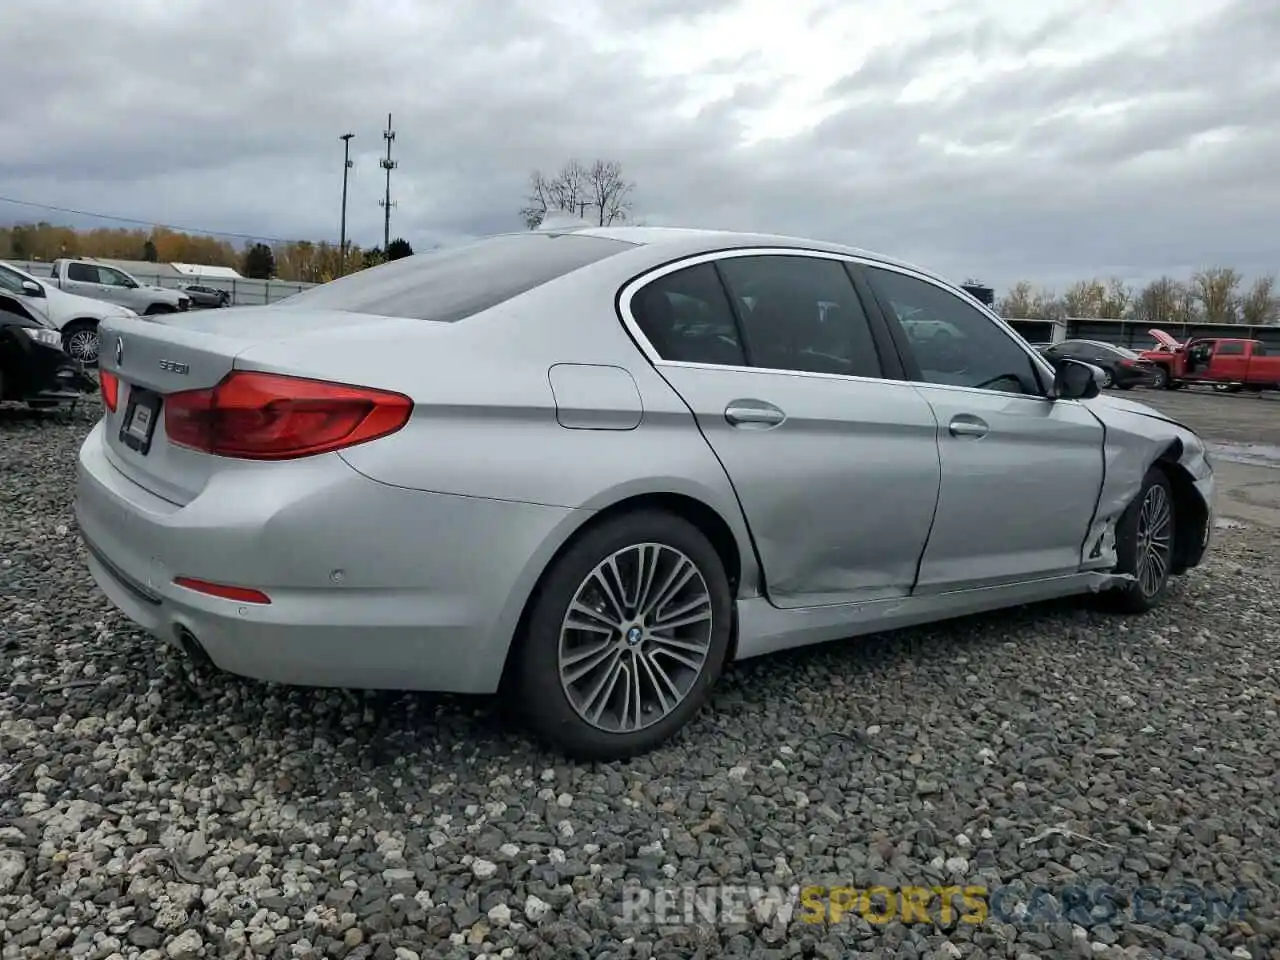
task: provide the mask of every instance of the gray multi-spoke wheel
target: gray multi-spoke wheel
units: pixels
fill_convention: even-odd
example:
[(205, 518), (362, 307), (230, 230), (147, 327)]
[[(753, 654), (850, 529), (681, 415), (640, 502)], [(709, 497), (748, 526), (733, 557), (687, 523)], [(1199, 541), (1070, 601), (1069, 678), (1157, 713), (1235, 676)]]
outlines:
[(68, 327), (64, 334), (64, 350), (71, 358), (89, 366), (97, 366), (99, 351), (99, 332), (96, 324), (88, 323), (74, 323)]
[(573, 709), (586, 722), (609, 733), (637, 732), (669, 715), (687, 697), (706, 665), (714, 624), (710, 592), (696, 564), (680, 550), (662, 543), (642, 543), (626, 547), (597, 564), (578, 589), (562, 622), (559, 647), (559, 669), (562, 688)]
[(1138, 586), (1145, 596), (1155, 596), (1163, 587), (1171, 567), (1173, 513), (1171, 501), (1164, 487), (1157, 484), (1148, 487), (1141, 503), (1136, 534), (1137, 538), (1136, 573)]
[(684, 726), (705, 702), (726, 658), (732, 619), (732, 597), (724, 561), (706, 535), (686, 519), (661, 510), (644, 509), (604, 519), (583, 532), (556, 558), (540, 580), (515, 646), (509, 676), (516, 702), (536, 733), (563, 752), (581, 759), (612, 760), (639, 754), (663, 742)]
[(1161, 602), (1167, 590), (1174, 564), (1177, 528), (1177, 506), (1168, 477), (1160, 467), (1153, 467), (1146, 476), (1141, 488), (1120, 519), (1116, 527), (1117, 572), (1133, 577), (1125, 587), (1110, 592), (1109, 601), (1123, 612), (1140, 613), (1152, 609)]

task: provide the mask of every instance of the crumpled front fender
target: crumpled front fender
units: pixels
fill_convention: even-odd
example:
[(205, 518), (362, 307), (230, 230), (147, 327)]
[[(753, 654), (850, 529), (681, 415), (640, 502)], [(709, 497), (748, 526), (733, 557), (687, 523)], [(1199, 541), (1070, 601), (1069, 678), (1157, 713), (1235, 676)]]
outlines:
[(1170, 477), (1179, 510), (1172, 571), (1176, 574), (1200, 563), (1211, 536), (1215, 484), (1213, 470), (1203, 442), (1192, 429), (1143, 404), (1111, 397), (1099, 397), (1085, 404), (1105, 427), (1104, 479), (1093, 523), (1085, 542), (1083, 562), (1087, 569), (1109, 569), (1116, 563), (1115, 532), (1120, 516), (1137, 495), (1150, 468), (1159, 463)]

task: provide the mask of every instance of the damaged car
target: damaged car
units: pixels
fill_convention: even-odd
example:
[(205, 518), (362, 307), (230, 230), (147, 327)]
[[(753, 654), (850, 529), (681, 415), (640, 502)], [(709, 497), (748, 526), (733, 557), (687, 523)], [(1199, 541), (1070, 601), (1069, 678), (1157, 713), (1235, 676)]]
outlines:
[(702, 707), (726, 664), (790, 648), (1070, 595), (1095, 596), (1120, 612), (1141, 613), (1162, 603), (1172, 579), (1200, 563), (1209, 543), (1215, 477), (1196, 433), (1143, 405), (1102, 396), (1098, 368), (1066, 358), (1054, 368), (990, 309), (929, 271), (854, 248), (778, 236), (564, 224), (415, 255), (315, 287), (270, 306), (192, 314), (179, 326), (115, 317), (102, 325), (103, 417), (81, 446), (76, 512), (93, 576), (114, 604), (154, 635), (231, 673), (291, 684), (503, 694), (537, 735), (577, 758), (625, 758), (668, 740)]

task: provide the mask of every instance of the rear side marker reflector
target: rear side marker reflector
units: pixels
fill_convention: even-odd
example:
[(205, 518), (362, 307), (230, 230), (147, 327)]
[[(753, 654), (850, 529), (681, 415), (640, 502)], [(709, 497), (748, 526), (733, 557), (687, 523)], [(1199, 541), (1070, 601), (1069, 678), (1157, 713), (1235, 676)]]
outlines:
[(113, 413), (117, 411), (119, 381), (115, 374), (105, 371), (99, 371), (99, 384), (103, 402), (108, 411)]
[(177, 585), (207, 595), (241, 603), (270, 604), (271, 600), (266, 594), (256, 589), (215, 583), (198, 579), (185, 577), (176, 577), (173, 582)]
[(406, 395), (371, 388), (289, 376), (248, 371), (233, 371), (211, 389), (184, 391), (166, 396), (164, 407), (165, 431), (170, 443), (223, 457), (254, 460), (284, 460), (331, 452), (392, 434), (407, 424), (414, 405)]

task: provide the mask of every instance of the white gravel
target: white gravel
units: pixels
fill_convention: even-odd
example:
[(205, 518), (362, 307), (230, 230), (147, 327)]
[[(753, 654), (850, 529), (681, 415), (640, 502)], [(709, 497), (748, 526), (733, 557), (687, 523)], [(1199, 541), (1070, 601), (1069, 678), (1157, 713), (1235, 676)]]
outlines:
[[(1057, 604), (753, 662), (729, 671), (708, 709), (674, 745), (626, 765), (575, 766), (540, 751), (479, 700), (289, 689), (200, 672), (114, 613), (87, 576), (71, 509), (75, 449), (96, 415), (91, 407), (71, 423), (0, 406), (0, 959), (241, 958), (388, 960), (483, 956), (552, 958), (821, 957), (1279, 957), (1280, 815), (1280, 545), (1273, 534), (1238, 525), (1224, 530), (1208, 565), (1184, 579), (1165, 609), (1140, 619), (1113, 620), (1076, 603)], [(657, 925), (623, 917), (625, 886), (676, 887), (683, 884), (917, 886), (982, 884), (1001, 891), (1004, 912), (985, 923), (870, 923), (855, 912), (828, 926), (757, 909), (737, 923)], [(1141, 890), (1248, 891), (1234, 917), (1187, 911), (1134, 912)], [(1072, 903), (1070, 888), (1112, 889), (1114, 911)]]

